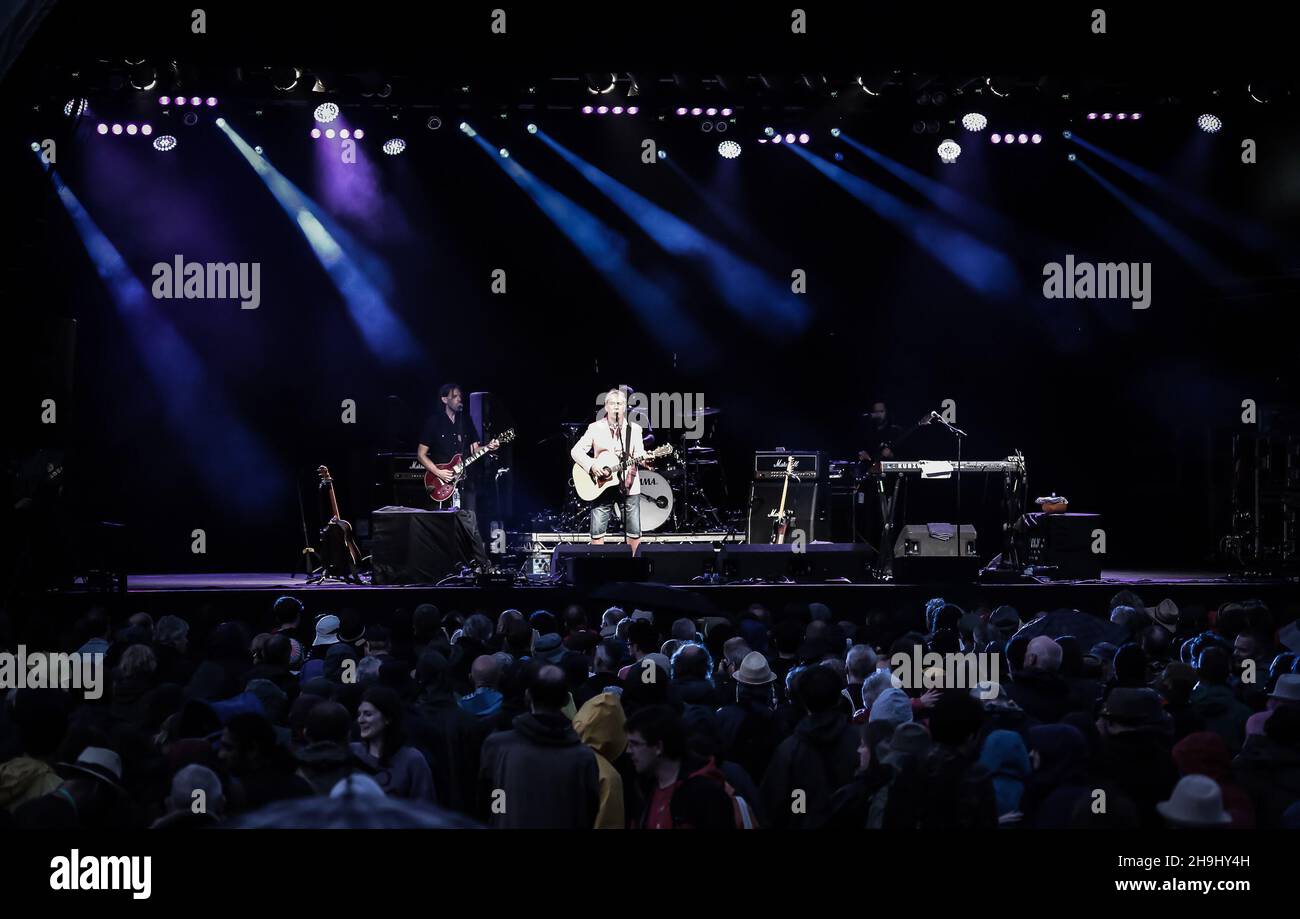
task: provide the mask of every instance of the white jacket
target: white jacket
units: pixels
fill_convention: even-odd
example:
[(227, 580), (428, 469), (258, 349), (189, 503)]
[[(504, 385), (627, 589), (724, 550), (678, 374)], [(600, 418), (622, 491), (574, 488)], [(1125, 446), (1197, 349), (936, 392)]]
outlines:
[[(630, 437), (631, 457), (635, 459), (645, 456), (642, 429), (636, 422), (625, 421), (617, 442), (611, 433), (610, 426), (606, 419), (600, 418), (590, 424), (581, 439), (571, 450), (571, 457), (584, 470), (589, 472), (594, 462), (603, 452), (612, 454), (607, 458), (609, 466), (617, 470), (618, 462), (623, 453), (623, 439), (626, 435), (626, 427), (630, 425), (631, 430)], [(628, 494), (640, 494), (640, 476), (633, 476), (633, 482)]]

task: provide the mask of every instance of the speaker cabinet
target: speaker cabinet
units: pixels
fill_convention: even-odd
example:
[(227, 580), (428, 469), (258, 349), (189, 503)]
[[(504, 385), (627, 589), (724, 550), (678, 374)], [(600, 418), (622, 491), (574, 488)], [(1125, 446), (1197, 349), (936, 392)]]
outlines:
[[(790, 542), (792, 530), (803, 530), (805, 544), (821, 539), (827, 539), (830, 535), (820, 490), (825, 487), (816, 482), (791, 480), (786, 498), (786, 510), (795, 512), (791, 530), (787, 531), (786, 542)], [(746, 542), (761, 544), (770, 542), (774, 519), (771, 515), (780, 510), (783, 481), (759, 481), (752, 483), (746, 534)]]

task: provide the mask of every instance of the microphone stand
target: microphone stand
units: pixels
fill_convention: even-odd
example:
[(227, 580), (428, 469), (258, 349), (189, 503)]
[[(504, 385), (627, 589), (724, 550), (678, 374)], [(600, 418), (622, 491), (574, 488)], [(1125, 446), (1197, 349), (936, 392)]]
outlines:
[(967, 435), (964, 431), (947, 422), (937, 413), (932, 412), (931, 421), (939, 423), (955, 436), (957, 452), (955, 470), (956, 506), (957, 520), (956, 524), (957, 556), (960, 560), (963, 556), (963, 547), (961, 539), (962, 516), (961, 507), (961, 468), (962, 446), (964, 440)]

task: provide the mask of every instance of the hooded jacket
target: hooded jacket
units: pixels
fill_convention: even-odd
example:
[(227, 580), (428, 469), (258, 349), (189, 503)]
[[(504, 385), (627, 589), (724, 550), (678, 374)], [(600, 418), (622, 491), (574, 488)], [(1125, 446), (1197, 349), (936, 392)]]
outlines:
[(612, 693), (599, 693), (583, 704), (573, 722), (573, 727), (581, 740), (597, 754), (596, 760), (599, 772), (599, 807), (594, 828), (622, 829), (625, 825), (625, 816), (622, 778), (613, 764), (622, 754), (626, 747), (625, 715), (617, 695)]
[(1248, 738), (1241, 752), (1232, 762), (1233, 771), (1238, 781), (1255, 803), (1259, 828), (1281, 828), (1283, 811), (1300, 799), (1300, 749), (1284, 746), (1265, 734)]
[[(791, 735), (778, 746), (765, 773), (761, 788), (764, 816), (770, 826), (776, 828), (819, 828), (828, 824), (831, 814), (831, 801), (836, 790), (853, 781), (858, 762), (858, 733), (838, 707), (830, 711), (806, 716)], [(804, 793), (797, 801), (794, 795), (796, 789)]]
[(492, 828), (534, 828), (589, 829), (595, 826), (600, 802), (600, 773), (596, 753), (581, 741), (568, 719), (562, 713), (542, 712), (521, 714), (514, 719), (512, 729), (491, 735), (483, 744), (479, 780), (479, 812)]
[(1228, 686), (1220, 684), (1214, 685), (1201, 682), (1195, 687), (1189, 699), (1189, 707), (1203, 721), (1204, 729), (1222, 736), (1230, 750), (1234, 752), (1241, 750), (1245, 737), (1246, 723), (1252, 713), (1251, 709), (1238, 700), (1233, 692)]

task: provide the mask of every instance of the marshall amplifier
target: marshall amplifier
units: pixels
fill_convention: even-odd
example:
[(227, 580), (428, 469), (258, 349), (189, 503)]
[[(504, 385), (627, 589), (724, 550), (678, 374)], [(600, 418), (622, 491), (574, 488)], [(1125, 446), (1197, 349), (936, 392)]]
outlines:
[(782, 449), (755, 451), (753, 470), (753, 481), (781, 481), (786, 471), (788, 460), (793, 457), (794, 463), (792, 480), (807, 481), (826, 481), (828, 466), (824, 453), (817, 451), (789, 451)]
[(434, 507), (424, 487), (425, 468), (419, 463), (415, 453), (384, 452), (376, 455), (377, 465), (376, 494), (377, 504), (382, 504), (425, 509)]

